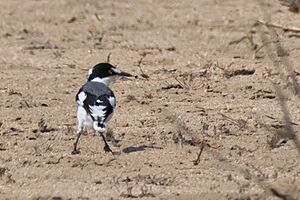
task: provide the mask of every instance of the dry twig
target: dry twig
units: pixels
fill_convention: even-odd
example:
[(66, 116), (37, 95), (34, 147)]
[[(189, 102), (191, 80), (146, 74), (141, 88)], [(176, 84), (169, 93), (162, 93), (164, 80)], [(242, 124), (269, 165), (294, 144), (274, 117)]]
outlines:
[(206, 142), (204, 141), (202, 141), (200, 145), (200, 152), (198, 154), (197, 158), (194, 162), (194, 165), (198, 165), (200, 161), (200, 158), (202, 154), (203, 150), (206, 145)]
[(262, 20), (257, 20), (258, 23), (259, 21), (259, 23), (267, 26), (268, 27), (272, 27), (281, 29), (285, 31), (298, 32), (300, 32), (300, 28), (294, 27), (287, 27), (274, 23), (267, 22)]
[(226, 114), (218, 113), (225, 119), (226, 119), (236, 125), (241, 129), (245, 128), (247, 124), (247, 122), (245, 120), (241, 119), (236, 120), (230, 117), (225, 115)]
[(175, 79), (179, 84), (182, 88), (188, 89), (190, 88), (186, 85), (188, 84), (182, 83), (176, 76)]
[(147, 79), (150, 77), (146, 74), (145, 74), (141, 67), (141, 66), (143, 59), (145, 56), (142, 56), (140, 60), (139, 61), (137, 66), (139, 67), (141, 74), (142, 77)]
[(109, 52), (109, 54), (107, 56), (107, 63), (110, 63), (111, 52)]
[(101, 19), (97, 13), (94, 14), (96, 18), (100, 23), (101, 21)]
[[(282, 80), (286, 82), (290, 80), (291, 81), (287, 83), (292, 85), (292, 89), (296, 96), (300, 98), (300, 88), (295, 75), (293, 67), (288, 57), (288, 53), (285, 49), (280, 41), (279, 37), (274, 28), (281, 28), (281, 26), (275, 25), (265, 21), (259, 20), (260, 23), (265, 25), (269, 34), (269, 38), (266, 34), (265, 31), (261, 30), (261, 40), (265, 45), (267, 49), (267, 53), (270, 59), (273, 63), (273, 66), (280, 72), (280, 76)], [(299, 154), (300, 154), (300, 142), (292, 126), (290, 116), (287, 105), (286, 101), (286, 96), (283, 92), (281, 88), (273, 84), (278, 97), (280, 106), (283, 114), (283, 120), (285, 125), (286, 131), (288, 134), (290, 139), (292, 139), (296, 147)], [(284, 67), (288, 74), (287, 78), (284, 74), (282, 68)], [(299, 31), (300, 33), (300, 29), (294, 29), (291, 31)], [(270, 20), (270, 16), (266, 16), (267, 19)]]
[(275, 86), (276, 91), (278, 96), (279, 101), (283, 114), (283, 120), (285, 125), (286, 131), (288, 134), (290, 139), (292, 139), (297, 149), (299, 154), (300, 154), (300, 143), (299, 139), (298, 139), (293, 127), (292, 124), (290, 117), (289, 111), (287, 105), (285, 96), (280, 88), (279, 88)]

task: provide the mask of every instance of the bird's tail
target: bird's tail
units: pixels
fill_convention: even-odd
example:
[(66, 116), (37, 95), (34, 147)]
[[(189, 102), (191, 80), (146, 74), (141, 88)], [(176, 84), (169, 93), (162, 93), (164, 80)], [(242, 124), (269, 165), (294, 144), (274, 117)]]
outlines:
[(97, 131), (101, 132), (105, 132), (106, 130), (106, 126), (103, 122), (103, 120), (100, 120), (102, 119), (98, 117), (97, 121), (94, 121), (93, 126), (93, 128)]

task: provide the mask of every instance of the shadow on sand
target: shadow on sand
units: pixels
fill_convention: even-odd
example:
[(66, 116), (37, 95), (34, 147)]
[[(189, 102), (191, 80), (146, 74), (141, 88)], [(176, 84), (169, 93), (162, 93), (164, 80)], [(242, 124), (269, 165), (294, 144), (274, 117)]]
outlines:
[(131, 153), (136, 152), (143, 151), (148, 148), (151, 149), (162, 149), (164, 148), (155, 146), (151, 145), (140, 145), (142, 146), (132, 147), (134, 146), (127, 147), (122, 150), (123, 153)]

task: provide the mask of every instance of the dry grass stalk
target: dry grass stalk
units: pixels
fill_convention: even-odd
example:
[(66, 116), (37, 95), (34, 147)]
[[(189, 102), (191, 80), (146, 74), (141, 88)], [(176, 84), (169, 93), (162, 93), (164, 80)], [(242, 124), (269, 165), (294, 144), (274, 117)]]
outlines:
[(296, 27), (288, 27), (284, 26), (274, 23), (267, 22), (263, 20), (257, 20), (257, 22), (258, 22), (269, 27), (278, 28), (283, 30), (284, 31), (296, 32), (300, 32), (300, 28)]

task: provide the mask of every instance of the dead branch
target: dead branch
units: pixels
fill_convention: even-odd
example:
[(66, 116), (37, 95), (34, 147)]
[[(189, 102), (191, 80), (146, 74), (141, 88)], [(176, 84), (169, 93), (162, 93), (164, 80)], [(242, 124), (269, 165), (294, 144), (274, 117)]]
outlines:
[[(291, 63), (288, 58), (288, 54), (287, 52), (281, 43), (278, 35), (274, 29), (277, 26), (268, 26), (269, 22), (263, 22), (267, 28), (267, 30), (270, 35), (268, 38), (265, 31), (261, 30), (260, 32), (262, 42), (266, 45), (267, 53), (270, 59), (273, 63), (273, 66), (280, 72), (280, 76), (283, 81), (287, 81), (290, 77), (291, 81), (287, 83), (291, 83), (293, 91), (297, 97), (300, 97), (300, 88), (295, 75), (293, 67)], [(290, 114), (287, 106), (286, 97), (281, 88), (273, 84), (278, 97), (280, 106), (283, 114), (283, 121), (285, 125), (285, 128), (289, 138), (293, 140), (299, 154), (300, 154), (300, 142), (292, 126), (291, 121)], [(288, 73), (288, 77), (284, 76), (283, 69), (282, 71), (282, 66), (285, 67), (286, 72)], [(270, 15), (265, 17), (270, 20)], [(299, 31), (300, 33), (300, 28)]]
[(282, 91), (279, 87), (274, 86), (276, 90), (278, 97), (281, 109), (283, 113), (283, 119), (287, 133), (290, 139), (292, 139), (297, 149), (299, 154), (300, 154), (300, 143), (299, 139), (298, 139), (291, 122), (291, 120), (289, 112), (287, 105), (285, 96)]
[(96, 18), (100, 23), (101, 21), (101, 19), (97, 13), (94, 14)]
[(137, 66), (139, 67), (141, 74), (142, 77), (147, 79), (150, 77), (146, 74), (145, 74), (141, 67), (141, 66), (143, 59), (145, 56), (143, 55), (139, 61)]
[(206, 142), (204, 141), (202, 141), (200, 145), (200, 152), (198, 154), (197, 158), (194, 162), (193, 161), (194, 165), (198, 165), (200, 161), (200, 158), (202, 154), (203, 150), (206, 145)]
[(258, 45), (256, 44), (255, 43), (253, 39), (253, 36), (250, 30), (249, 33), (247, 35), (240, 38), (236, 40), (234, 40), (230, 42), (229, 41), (229, 45), (238, 44), (243, 41), (246, 40), (248, 40), (250, 44), (252, 52), (253, 51), (255, 51), (257, 49)]
[(188, 89), (190, 88), (186, 85), (188, 84), (185, 84), (180, 81), (179, 80), (176, 76), (175, 79), (179, 84), (182, 88)]
[[(268, 43), (264, 43), (264, 44), (262, 44), (260, 47), (257, 48), (255, 51), (253, 55), (253, 58), (257, 58), (257, 54), (261, 49), (263, 49)], [(270, 43), (270, 42), (269, 42)]]
[(226, 114), (218, 113), (225, 119), (226, 119), (236, 125), (241, 129), (245, 128), (247, 123), (245, 120), (241, 119), (236, 120), (230, 117), (225, 115)]
[(257, 20), (257, 22), (259, 22), (261, 24), (265, 25), (269, 27), (272, 27), (281, 29), (285, 31), (298, 32), (300, 32), (300, 28), (294, 27), (288, 27), (284, 26), (274, 23), (267, 22), (262, 20)]
[(247, 39), (248, 36), (244, 36), (236, 40), (234, 40), (230, 42), (229, 41), (229, 45), (238, 44), (244, 40)]
[[(269, 34), (271, 35), (268, 37), (265, 32), (261, 30), (261, 39), (263, 43), (266, 47), (267, 54), (272, 62), (273, 62), (274, 68), (275, 66), (280, 73), (280, 75), (281, 79), (285, 82), (288, 80), (287, 84), (290, 84), (292, 87), (292, 92), (298, 97), (300, 97), (300, 87), (297, 81), (295, 71), (288, 57), (288, 53), (285, 49), (280, 41), (278, 34), (276, 32), (273, 27), (266, 26)], [(288, 75), (289, 76), (284, 76), (284, 68)]]
[(107, 63), (110, 63), (111, 52), (110, 51), (107, 57)]

